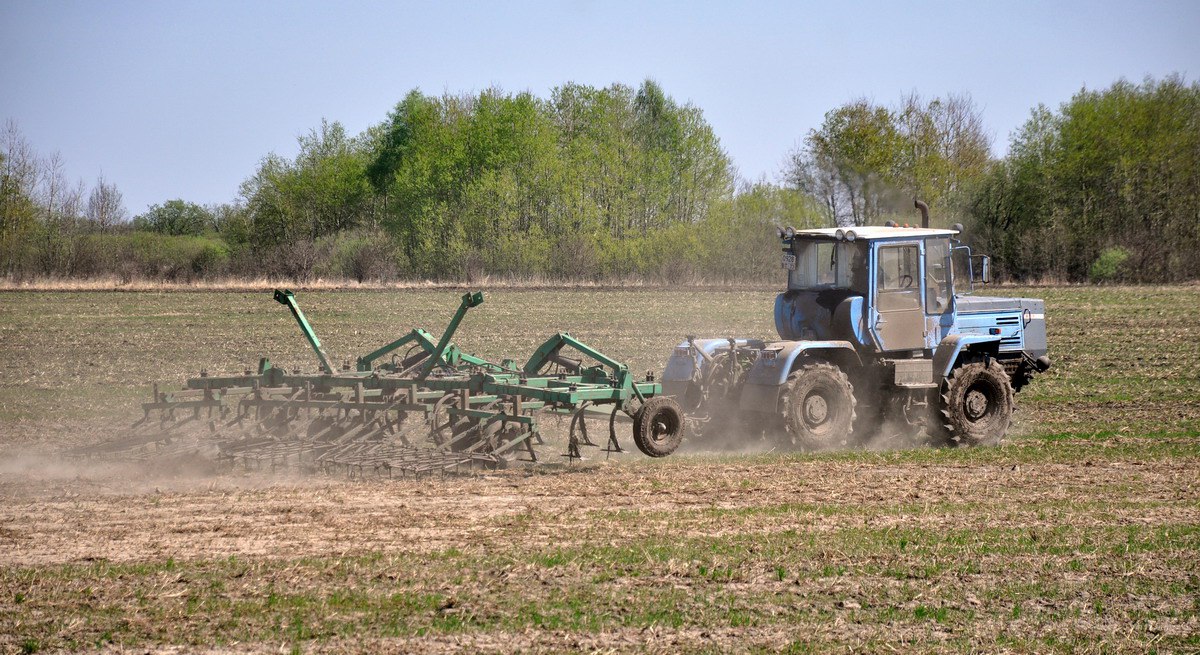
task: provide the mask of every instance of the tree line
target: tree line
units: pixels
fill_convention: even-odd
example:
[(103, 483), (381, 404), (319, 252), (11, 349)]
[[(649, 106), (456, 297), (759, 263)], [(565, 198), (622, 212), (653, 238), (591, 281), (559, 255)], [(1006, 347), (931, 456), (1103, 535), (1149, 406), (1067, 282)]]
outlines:
[(1055, 111), (1040, 105), (1012, 137), (1006, 157), (995, 159), (980, 109), (965, 94), (926, 99), (913, 92), (890, 106), (863, 99), (834, 108), (791, 149), (776, 180), (743, 181), (699, 107), (676, 101), (652, 80), (635, 87), (564, 84), (543, 97), (492, 89), (474, 94), (407, 94), (386, 118), (357, 136), (328, 120), (299, 138), (296, 157), (266, 156), (229, 203), (203, 206), (180, 199), (167, 200), (130, 219), (116, 186), (100, 178), (92, 188), (66, 182), (61, 157), (39, 158), (11, 121), (0, 135), (0, 269), (9, 278), (106, 276), (188, 279), (220, 276), (311, 278), (478, 280), (486, 276), (509, 278), (687, 281), (778, 281), (774, 228), (878, 224), (891, 217), (911, 222), (914, 196), (929, 202), (937, 224), (966, 223), (970, 242), (993, 255), (998, 272), (1013, 279), (1168, 281), (1196, 278), (1200, 271), (1200, 86), (1172, 77), (1135, 84), (1121, 81), (1104, 90), (1082, 90)]
[(978, 237), (1013, 278), (1118, 279), (1141, 282), (1193, 280), (1200, 276), (1200, 83), (1186, 84), (1179, 76), (1133, 84), (1122, 80), (1105, 90), (1082, 90), (1056, 111), (1040, 105), (1012, 139), (1007, 157), (992, 164), (966, 200), (965, 210), (979, 231)]

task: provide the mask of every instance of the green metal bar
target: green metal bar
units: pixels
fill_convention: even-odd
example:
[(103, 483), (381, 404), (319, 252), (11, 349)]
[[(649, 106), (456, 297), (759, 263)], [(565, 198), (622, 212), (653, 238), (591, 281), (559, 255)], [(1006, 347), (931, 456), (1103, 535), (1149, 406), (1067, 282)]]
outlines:
[[(552, 402), (578, 402), (578, 400), (592, 400), (611, 399), (621, 402), (622, 408), (627, 410), (634, 396), (644, 402), (645, 397), (643, 391), (634, 382), (626, 365), (611, 358), (563, 332), (554, 336), (537, 349), (523, 369), (527, 375), (536, 375), (546, 364), (555, 360), (563, 347), (568, 345), (612, 370), (613, 374), (612, 381), (604, 381), (615, 393), (610, 396), (605, 394), (592, 392), (576, 394), (574, 398), (565, 398), (560, 394), (543, 396), (542, 399)], [(580, 370), (586, 377), (588, 368)]]
[(470, 417), (488, 421), (501, 420), (515, 423), (530, 424), (534, 423), (534, 417), (526, 416), (507, 415), (502, 412), (498, 412), (489, 410), (479, 410), (452, 408), (446, 410), (449, 415)]
[(454, 315), (418, 378), (423, 379), (427, 377), (434, 367), (442, 362), (442, 357), (450, 343), (451, 338), (465, 316), (467, 310), (483, 303), (484, 297), (483, 292), (464, 293), (460, 306)]
[(184, 409), (206, 408), (209, 407), (217, 408), (225, 406), (225, 401), (218, 399), (207, 400), (203, 399), (198, 400), (178, 401), (150, 402), (142, 404), (143, 410)]
[(328, 356), (311, 326), (296, 303), (293, 291), (276, 289), (274, 293), (274, 299), (278, 302), (287, 306), (293, 315), (317, 356), (324, 371), (332, 375), (333, 369), (328, 360)]
[(627, 367), (622, 363), (612, 359), (599, 351), (576, 339), (566, 332), (560, 332), (552, 337), (540, 346), (525, 365), (523, 369), (526, 375), (537, 375), (540, 370), (555, 357), (564, 346), (570, 346), (589, 357), (612, 369), (619, 383), (627, 374)]
[(373, 362), (377, 359), (386, 355), (410, 343), (415, 342), (428, 352), (435, 349), (435, 345), (430, 334), (420, 328), (416, 328), (403, 337), (384, 346), (364, 356), (357, 358), (357, 370), (364, 372), (371, 371)]
[(497, 456), (502, 454), (518, 445), (523, 443), (529, 439), (534, 435), (534, 430), (530, 430), (525, 432), (496, 449), (492, 454)]

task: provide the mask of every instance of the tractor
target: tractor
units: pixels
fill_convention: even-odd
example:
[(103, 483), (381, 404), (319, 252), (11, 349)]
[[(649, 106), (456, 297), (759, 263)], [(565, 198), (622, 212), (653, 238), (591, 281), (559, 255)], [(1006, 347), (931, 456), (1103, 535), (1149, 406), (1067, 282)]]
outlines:
[(931, 230), (926, 203), (915, 201), (922, 218), (921, 227), (888, 223), (882, 226), (811, 229), (778, 228), (788, 289), (776, 297), (773, 316), (779, 341), (738, 338), (688, 338), (674, 349), (661, 380), (664, 393), (676, 399), (683, 409), (691, 440), (709, 440), (745, 432), (771, 436), (783, 446), (807, 451), (857, 446), (879, 434), (883, 425), (894, 435), (915, 438), (923, 432), (934, 446), (996, 445), (1008, 430), (1015, 406), (1015, 396), (1036, 374), (1049, 369), (1044, 303), (1041, 299), (974, 296), (975, 288), (990, 283), (990, 259), (974, 253), (958, 239), (963, 226)]

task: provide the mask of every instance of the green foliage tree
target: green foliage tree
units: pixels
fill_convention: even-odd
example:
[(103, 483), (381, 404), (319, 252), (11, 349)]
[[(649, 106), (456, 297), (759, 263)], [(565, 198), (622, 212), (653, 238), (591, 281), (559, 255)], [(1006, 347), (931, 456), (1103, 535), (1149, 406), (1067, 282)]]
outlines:
[(0, 268), (8, 275), (14, 274), (23, 264), (29, 253), (30, 240), (36, 229), (38, 209), (34, 202), (38, 173), (38, 164), (32, 149), (12, 121), (8, 121), (0, 137)]
[(173, 199), (159, 205), (153, 205), (144, 213), (135, 217), (133, 221), (134, 229), (150, 231), (171, 235), (184, 235), (199, 236), (216, 229), (216, 218), (211, 211), (202, 206), (179, 199)]
[(366, 174), (369, 144), (366, 139), (349, 139), (341, 123), (322, 121), (321, 126), (298, 139), (300, 151), (292, 162), (272, 153), (262, 160), (257, 172), (242, 184), (241, 196), (251, 217), (251, 242), (256, 249), (265, 252), (283, 243), (299, 239), (311, 241), (325, 235), (375, 223), (375, 202)]
[(887, 108), (862, 98), (827, 112), (821, 126), (809, 132), (801, 146), (791, 152), (784, 176), (788, 184), (821, 202), (829, 224), (856, 225), (878, 223), (885, 214), (910, 211), (913, 197), (924, 199), (945, 216), (973, 187), (986, 171), (990, 146), (979, 112), (967, 96), (950, 96), (925, 102), (915, 93), (904, 98), (896, 108)]
[(696, 225), (714, 202), (731, 194), (733, 170), (714, 133), (694, 106), (675, 103), (654, 81), (646, 81), (637, 91), (619, 84), (602, 89), (572, 83), (553, 90), (549, 100), (491, 89), (477, 95), (430, 97), (413, 90), (397, 106), (382, 130), (367, 175), (385, 204), (383, 225), (401, 245), (412, 272), (435, 277), (482, 273), (604, 276), (646, 272), (631, 243), (681, 223)]
[(1160, 80), (1148, 79), (1138, 86), (1122, 80), (1103, 90), (1082, 90), (1055, 112), (1040, 106), (1012, 141), (1009, 158), (993, 166), (972, 205), (972, 215), (987, 246), (998, 253), (997, 262), (1013, 277), (1047, 275), (1074, 280), (1089, 280), (1091, 268), (1106, 249), (1120, 248), (1129, 254), (1122, 276), (1137, 282), (1195, 278), (1200, 272), (1200, 176), (1200, 85), (1174, 76)]
[(715, 204), (696, 231), (701, 241), (702, 263), (700, 271), (703, 277), (712, 280), (734, 283), (776, 281), (780, 280), (780, 260), (776, 257), (779, 245), (776, 228), (790, 226), (796, 229), (822, 227), (825, 223), (823, 207), (810, 196), (798, 190), (760, 181), (742, 187), (736, 195)]
[(736, 171), (699, 107), (676, 101), (653, 79), (636, 86), (563, 84), (544, 97), (492, 88), (473, 94), (430, 96), (413, 89), (382, 122), (351, 138), (339, 123), (326, 121), (300, 138), (293, 159), (270, 153), (242, 185), (237, 203), (202, 207), (177, 198), (152, 207), (128, 226), (117, 187), (101, 179), (91, 190), (67, 183), (61, 157), (38, 158), (10, 121), (0, 136), (0, 272), (6, 275), (150, 275), (180, 279), (225, 274), (384, 279), (398, 275), (473, 280), (487, 275), (606, 279), (634, 276), (681, 282), (699, 278), (738, 281), (778, 279), (774, 227), (877, 223), (890, 213), (912, 216), (911, 198), (925, 199), (942, 225), (970, 216), (968, 238), (993, 256), (999, 271), (1013, 277), (1140, 281), (1179, 280), (1200, 276), (1200, 85), (1173, 77), (1080, 92), (1056, 110), (1039, 106), (1012, 138), (1007, 157), (992, 161), (980, 113), (968, 96), (907, 96), (891, 107), (862, 99), (832, 109), (789, 156), (782, 185), (760, 181), (735, 188)]

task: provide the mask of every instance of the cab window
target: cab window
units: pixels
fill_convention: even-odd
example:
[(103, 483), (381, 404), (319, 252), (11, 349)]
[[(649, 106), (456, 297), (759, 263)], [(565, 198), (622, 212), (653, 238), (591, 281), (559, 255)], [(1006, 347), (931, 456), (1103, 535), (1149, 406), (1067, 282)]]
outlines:
[(866, 272), (867, 246), (865, 242), (840, 242), (813, 239), (811, 240), (797, 240), (793, 246), (793, 252), (796, 258), (794, 269), (789, 272), (789, 289), (846, 289), (865, 294), (867, 277), (861, 273)]
[(876, 276), (878, 312), (921, 309), (920, 282), (919, 246), (915, 245), (884, 246), (879, 248)]
[(926, 314), (942, 314), (949, 310), (951, 291), (950, 285), (949, 264), (950, 245), (948, 239), (929, 239), (926, 243)]

